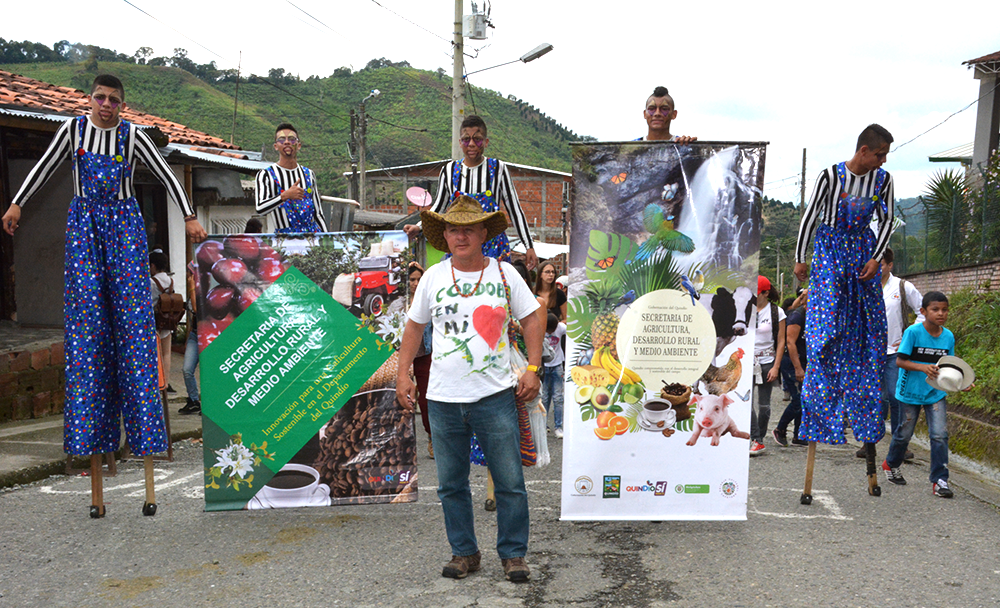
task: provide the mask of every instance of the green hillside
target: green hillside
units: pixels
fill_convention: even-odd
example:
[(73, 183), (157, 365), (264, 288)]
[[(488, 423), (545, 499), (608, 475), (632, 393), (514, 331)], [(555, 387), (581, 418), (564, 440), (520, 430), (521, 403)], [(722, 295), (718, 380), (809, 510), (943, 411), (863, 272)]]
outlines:
[[(348, 143), (350, 139), (349, 113), (373, 89), (380, 89), (381, 95), (367, 102), (368, 123), (367, 138), (369, 168), (387, 167), (442, 159), (451, 156), (451, 79), (438, 73), (395, 65), (370, 67), (354, 72), (343, 67), (325, 79), (313, 76), (304, 80), (272, 74), (266, 78), (251, 76), (240, 81), (234, 134), (233, 124), (236, 83), (230, 78), (209, 83), (180, 68), (129, 63), (93, 61), (85, 62), (26, 63), (2, 65), (1, 69), (62, 86), (87, 90), (97, 72), (117, 74), (126, 85), (126, 101), (132, 107), (219, 137), (249, 150), (263, 150), (273, 159), (273, 128), (286, 120), (296, 125), (304, 141), (300, 161), (318, 173), (323, 193), (341, 197), (347, 195), (347, 184), (340, 174), (350, 170)], [(490, 155), (514, 162), (570, 172), (572, 159), (567, 143), (580, 138), (526, 102), (475, 87), (467, 98), (467, 113), (480, 113), (490, 128)]]

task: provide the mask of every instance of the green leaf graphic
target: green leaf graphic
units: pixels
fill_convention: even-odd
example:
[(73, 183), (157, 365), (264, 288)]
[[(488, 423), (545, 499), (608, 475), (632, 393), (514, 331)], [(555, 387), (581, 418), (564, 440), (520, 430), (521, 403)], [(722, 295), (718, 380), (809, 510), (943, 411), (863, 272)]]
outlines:
[(632, 259), (638, 250), (639, 246), (629, 238), (616, 234), (595, 230), (591, 230), (589, 237), (589, 245), (588, 256), (585, 264), (588, 279), (615, 277), (625, 266), (625, 262)]

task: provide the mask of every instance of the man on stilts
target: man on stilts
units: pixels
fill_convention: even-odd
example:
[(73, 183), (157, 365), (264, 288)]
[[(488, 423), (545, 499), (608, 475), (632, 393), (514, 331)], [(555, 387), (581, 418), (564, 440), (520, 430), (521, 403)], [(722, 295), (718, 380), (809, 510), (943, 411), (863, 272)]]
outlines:
[[(806, 504), (811, 500), (811, 475), (816, 443), (845, 444), (844, 425), (850, 425), (857, 440), (866, 444), (870, 495), (880, 495), (875, 468), (875, 445), (886, 431), (881, 415), (880, 384), (882, 361), (886, 346), (886, 318), (879, 277), (881, 258), (890, 240), (894, 207), (893, 181), (890, 175), (879, 167), (885, 162), (893, 138), (887, 130), (873, 123), (859, 135), (855, 154), (851, 159), (828, 168), (819, 177), (801, 222), (796, 250), (795, 274), (803, 282), (809, 275), (809, 265), (805, 263), (808, 244), (815, 237), (810, 288), (810, 308), (806, 331), (808, 362), (801, 398), (803, 414), (799, 437), (810, 442), (806, 487), (801, 500)], [(870, 226), (873, 215), (878, 223), (874, 233)]]
[(18, 227), (22, 207), (41, 187), (63, 160), (72, 159), (75, 195), (69, 207), (65, 252), (65, 328), (66, 386), (64, 451), (74, 455), (90, 455), (94, 475), (92, 517), (105, 515), (100, 485), (100, 455), (120, 449), (120, 423), (123, 418), (131, 452), (145, 458), (147, 470), (147, 504), (142, 511), (149, 516), (155, 513), (155, 503), (151, 503), (151, 456), (167, 449), (157, 370), (156, 330), (150, 302), (150, 286), (146, 232), (133, 187), (134, 162), (140, 159), (166, 188), (169, 195), (183, 210), (187, 236), (197, 243), (207, 236), (181, 186), (150, 138), (136, 126), (118, 117), (124, 105), (124, 88), (119, 78), (102, 74), (94, 80), (89, 101), (91, 114), (66, 121), (21, 187), (2, 219), (3, 229), (12, 236)]

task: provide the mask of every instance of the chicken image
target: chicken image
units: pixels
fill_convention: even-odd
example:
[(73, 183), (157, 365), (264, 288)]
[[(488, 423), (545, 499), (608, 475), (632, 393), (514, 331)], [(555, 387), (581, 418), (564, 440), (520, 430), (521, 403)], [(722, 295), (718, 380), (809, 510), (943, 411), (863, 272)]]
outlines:
[(742, 373), (742, 367), (741, 360), (745, 353), (742, 348), (738, 348), (730, 357), (728, 362), (723, 367), (717, 367), (713, 365), (709, 366), (700, 379), (704, 384), (709, 394), (714, 395), (723, 395), (735, 389), (741, 379)]

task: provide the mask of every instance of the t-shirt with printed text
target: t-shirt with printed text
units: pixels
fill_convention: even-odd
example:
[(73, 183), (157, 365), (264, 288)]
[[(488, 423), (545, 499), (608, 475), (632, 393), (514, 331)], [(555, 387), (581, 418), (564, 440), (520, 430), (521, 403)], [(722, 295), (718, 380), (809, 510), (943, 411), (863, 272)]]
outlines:
[[(484, 270), (480, 283), (480, 273), (455, 270), (453, 280), (451, 259), (447, 259), (427, 269), (413, 296), (413, 302), (408, 314), (409, 319), (420, 324), (432, 323), (432, 362), (427, 393), (428, 399), (442, 402), (471, 403), (516, 385), (516, 377), (511, 369), (507, 328), (506, 300), (503, 279), (496, 260), (486, 257), (488, 267)], [(502, 262), (504, 275), (510, 288), (512, 315), (519, 320), (535, 312), (540, 305), (514, 267)], [(472, 294), (465, 298), (460, 294)]]
[[(955, 339), (951, 331), (944, 327), (938, 337), (931, 336), (922, 323), (909, 326), (904, 332), (898, 351), (901, 359), (905, 358), (915, 363), (926, 364), (936, 364), (942, 356), (954, 355)], [(915, 405), (926, 405), (935, 403), (945, 398), (947, 393), (934, 388), (926, 382), (927, 376), (924, 372), (906, 370), (900, 367), (896, 390), (896, 398), (902, 402)]]

